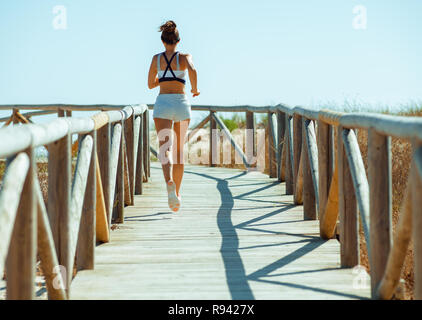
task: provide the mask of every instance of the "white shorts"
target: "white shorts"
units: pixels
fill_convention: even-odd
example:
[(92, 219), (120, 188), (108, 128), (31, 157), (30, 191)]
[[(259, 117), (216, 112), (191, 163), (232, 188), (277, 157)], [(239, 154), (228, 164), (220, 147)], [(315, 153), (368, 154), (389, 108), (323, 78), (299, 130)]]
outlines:
[(172, 120), (176, 122), (191, 118), (191, 106), (185, 94), (158, 94), (153, 110), (153, 118), (160, 118), (165, 119)]

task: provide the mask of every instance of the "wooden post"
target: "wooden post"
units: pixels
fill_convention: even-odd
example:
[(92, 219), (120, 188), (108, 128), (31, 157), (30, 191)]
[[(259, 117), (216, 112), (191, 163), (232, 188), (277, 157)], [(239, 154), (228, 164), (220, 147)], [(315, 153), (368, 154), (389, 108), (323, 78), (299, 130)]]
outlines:
[(358, 235), (359, 221), (357, 215), (357, 205), (353, 182), (349, 167), (348, 160), (344, 150), (342, 137), (343, 133), (343, 127), (339, 126), (337, 136), (338, 140), (337, 145), (339, 172), (338, 170), (339, 202), (340, 230), (340, 240), (341, 262), (341, 267), (353, 267), (359, 264), (359, 248)]
[(381, 281), (378, 287), (376, 296), (372, 298), (390, 300), (400, 287), (400, 278), (408, 249), (408, 246), (411, 240), (412, 229), (412, 177), (418, 173), (415, 170), (414, 162), (412, 162), (410, 170), (405, 193), (402, 201), (399, 219), (396, 225), (394, 236), (385, 271)]
[(110, 188), (110, 144), (111, 146), (110, 137), (110, 124), (109, 122), (97, 131), (97, 151), (100, 169), (101, 174), (101, 178), (107, 215), (107, 219), (109, 222), (109, 229), (111, 226), (110, 224), (111, 220), (112, 209), (111, 205), (110, 196), (111, 191)]
[(392, 214), (392, 193), (391, 152), (391, 138), (377, 133), (374, 129), (368, 129), (368, 173), (370, 192), (370, 230), (371, 238), (370, 242), (371, 250), (371, 259), (370, 263), (372, 296), (375, 296), (377, 287), (383, 276), (387, 262), (390, 249), (392, 245), (392, 228), (391, 224)]
[(48, 213), (54, 241), (56, 247), (59, 264), (65, 267), (65, 288), (68, 293), (72, 277), (73, 271), (72, 259), (70, 249), (70, 236), (69, 232), (70, 214), (71, 178), (71, 137), (68, 133), (66, 136), (59, 140), (48, 145)]
[[(125, 164), (124, 166), (125, 160), (125, 154), (124, 150), (125, 146), (125, 138), (122, 129), (122, 132), (119, 150), (119, 155), (117, 168), (116, 195), (117, 202), (116, 211), (116, 222), (122, 223), (124, 218), (125, 194), (124, 172)], [(121, 124), (124, 125), (122, 120)]]
[(149, 175), (148, 172), (149, 160), (150, 156), (149, 143), (149, 129), (148, 127), (149, 123), (148, 119), (149, 115), (148, 114), (148, 110), (146, 110), (143, 114), (143, 122), (142, 120), (143, 126), (143, 156), (144, 154), (143, 162), (144, 174), (145, 182), (148, 182)]
[(246, 115), (246, 140), (245, 151), (247, 158), (247, 162), (251, 164), (251, 162), (254, 156), (256, 156), (256, 145), (255, 130), (254, 113), (247, 110)]
[(150, 124), (149, 115), (149, 111), (147, 108), (145, 112), (146, 114), (146, 135), (147, 141), (146, 139), (147, 147), (147, 151), (148, 149), (147, 156), (147, 173), (148, 179), (150, 176), (150, 158), (151, 160), (150, 153), (150, 137), (149, 122)]
[[(293, 183), (294, 187), (293, 190), (296, 190), (296, 187), (299, 164), (300, 164), (300, 160), (302, 145), (302, 116), (298, 115), (299, 114), (294, 114), (293, 119)], [(298, 201), (296, 193), (294, 193), (294, 203), (298, 205)]]
[(26, 178), (23, 187), (9, 246), (9, 250), (6, 261), (6, 270), (7, 288), (6, 297), (10, 300), (27, 300), (34, 299), (36, 263), (37, 245), (37, 217), (34, 179), (35, 181), (35, 165), (34, 152), (33, 148), (29, 148), (26, 152), (29, 158), (29, 166)]
[[(301, 156), (303, 159), (302, 176), (303, 174), (303, 200), (304, 220), (314, 220), (317, 218), (316, 211), (316, 201), (310, 162), (309, 155), (310, 157), (306, 137), (306, 128), (310, 125), (314, 125), (308, 120), (302, 117), (302, 147)], [(296, 201), (299, 200), (297, 195)], [(299, 171), (297, 175), (299, 177)]]
[(143, 164), (144, 154), (143, 150), (144, 146), (143, 133), (143, 117), (139, 116), (140, 121), (139, 132), (139, 136), (138, 147), (137, 152), (138, 152), (136, 169), (135, 184), (135, 194), (139, 195), (143, 193), (143, 169), (144, 171)]
[(134, 191), (134, 178), (135, 170), (134, 163), (135, 165), (134, 152), (135, 154), (134, 145), (134, 119), (133, 114), (129, 118), (125, 120), (124, 132), (126, 145), (126, 150), (128, 165), (128, 175), (129, 189), (130, 201), (129, 205), (133, 205)]
[(67, 118), (68, 117), (72, 117), (72, 110), (66, 110), (65, 114)]
[(412, 212), (413, 232), (412, 232), (414, 248), (414, 282), (415, 286), (414, 293), (414, 298), (418, 300), (422, 300), (422, 196), (422, 149), (421, 151), (422, 143), (414, 141), (412, 148), (417, 151), (414, 155), (414, 162), (417, 162), (415, 174), (409, 177), (412, 181)]
[[(129, 172), (129, 168), (127, 154), (127, 148), (126, 144), (125, 139), (122, 140), (123, 146), (123, 154), (124, 168), (123, 173), (124, 173), (123, 177), (124, 183), (124, 203), (126, 206), (131, 205), (132, 201), (132, 198), (130, 190)], [(122, 223), (123, 221), (123, 216), (122, 216), (117, 219), (118, 223)], [(124, 213), (124, 211), (121, 212)]]
[[(92, 131), (89, 135), (93, 138), (93, 144), (87, 181), (85, 192), (78, 239), (78, 243), (76, 255), (77, 270), (94, 269), (94, 252), (96, 240), (96, 154), (97, 150), (96, 141), (96, 131)], [(80, 141), (81, 142), (85, 135), (82, 135)], [(79, 143), (79, 147), (83, 144)]]
[(268, 149), (269, 177), (272, 178), (277, 176), (277, 171), (275, 167), (276, 159), (276, 152), (275, 147), (276, 141), (274, 141), (275, 132), (274, 131), (274, 125), (272, 116), (273, 112), (269, 112), (267, 113), (268, 121)]
[(15, 108), (13, 108), (12, 119), (13, 124), (17, 124), (19, 123), (19, 119), (17, 115), (19, 113), (19, 109)]
[(277, 142), (278, 146), (277, 151), (278, 149), (277, 177), (280, 182), (282, 182), (283, 181), (281, 173), (282, 167), (282, 153), (284, 146), (285, 123), (285, 113), (281, 112), (282, 111), (277, 111), (277, 134), (278, 140)]
[(217, 147), (217, 137), (218, 139), (217, 130), (217, 125), (216, 121), (213, 116), (214, 112), (215, 111), (210, 111), (210, 132), (209, 159), (209, 165), (210, 167), (214, 167), (216, 166), (218, 157), (217, 152), (218, 152)]
[(290, 116), (286, 116), (286, 132), (285, 136), (286, 144), (285, 143), (286, 151), (285, 174), (286, 193), (288, 195), (292, 195), (294, 192), (293, 174), (292, 153), (292, 132), (291, 128), (292, 122), (292, 117)]
[(335, 134), (335, 127), (331, 125), (329, 125), (328, 141), (329, 145), (329, 150), (328, 155), (329, 153), (328, 168), (329, 183), (330, 185), (335, 171), (336, 161), (336, 152), (334, 147), (335, 143), (334, 132)]
[(331, 179), (330, 168), (330, 154), (332, 149), (330, 142), (330, 125), (320, 120), (318, 122), (318, 133), (317, 137), (318, 141), (318, 154), (319, 188), (319, 218), (322, 222), (325, 210), (328, 197)]
[(65, 117), (65, 111), (63, 109), (59, 109), (57, 110), (58, 116), (59, 117)]

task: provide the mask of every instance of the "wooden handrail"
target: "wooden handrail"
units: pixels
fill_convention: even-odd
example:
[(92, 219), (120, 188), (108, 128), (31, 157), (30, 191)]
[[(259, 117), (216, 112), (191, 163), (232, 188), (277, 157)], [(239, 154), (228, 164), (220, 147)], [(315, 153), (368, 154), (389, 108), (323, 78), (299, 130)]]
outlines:
[(19, 153), (9, 164), (4, 176), (2, 188), (0, 196), (0, 275), (3, 275), (3, 270), (10, 241), (13, 229), (13, 226), (17, 212), (20, 199), (23, 187), (29, 167), (29, 157), (24, 153)]
[[(247, 128), (255, 130), (253, 119), (254, 113), (267, 113), (269, 117), (269, 140), (270, 176), (286, 182), (286, 194), (293, 194), (297, 204), (303, 204), (307, 209), (305, 218), (320, 219), (320, 235), (324, 238), (333, 238), (339, 218), (340, 242), (343, 266), (353, 266), (359, 262), (358, 243), (358, 211), (362, 222), (370, 264), (372, 294), (374, 298), (390, 299), (399, 283), (400, 272), (411, 231), (415, 246), (415, 298), (422, 299), (422, 278), (416, 270), (422, 274), (422, 234), (419, 230), (422, 223), (422, 207), (420, 194), (422, 182), (422, 118), (395, 116), (371, 113), (345, 113), (325, 109), (316, 110), (298, 106), (293, 107), (283, 104), (272, 106), (218, 106), (192, 105), (192, 110), (208, 111), (209, 115), (188, 135), (187, 141), (209, 121), (211, 130), (219, 126), (230, 141), (237, 154), (241, 156), (246, 169), (250, 166), (243, 151), (219, 117), (216, 112), (246, 112)], [(12, 157), (23, 152), (30, 154), (34, 147), (48, 145), (52, 153), (64, 152), (67, 161), (61, 165), (70, 170), (69, 154), (71, 134), (85, 135), (93, 132), (97, 133), (97, 152), (93, 153), (99, 158), (97, 171), (97, 211), (106, 214), (107, 230), (109, 230), (114, 209), (118, 221), (123, 222), (123, 205), (133, 203), (133, 196), (142, 190), (141, 183), (149, 180), (149, 154), (155, 152), (149, 143), (149, 129), (148, 110), (153, 109), (153, 105), (55, 105), (2, 105), (0, 109), (13, 109), (15, 114), (21, 110), (42, 110), (21, 114), (27, 116), (50, 112), (70, 116), (72, 110), (102, 110), (91, 118), (61, 118), (45, 124), (26, 124), (22, 126), (10, 126), (0, 130), (0, 157)], [(391, 176), (391, 154), (389, 136), (411, 140), (414, 151), (412, 155), (413, 163), (405, 201), (394, 241), (391, 240)], [(63, 231), (70, 225), (66, 222), (70, 213), (70, 187), (49, 175), (49, 179), (57, 185), (57, 191), (50, 195), (64, 200), (64, 209), (56, 217), (52, 206), (48, 211), (53, 239), (57, 245), (57, 237), (61, 237), (60, 244), (66, 243), (69, 238)], [(354, 128), (368, 131), (369, 180), (366, 175)], [(56, 248), (59, 263), (70, 264), (62, 259), (66, 254), (66, 247)], [(23, 207), (31, 208), (33, 201), (22, 194)], [(210, 160), (217, 154), (210, 138)], [(8, 124), (20, 119), (4, 118)], [(108, 241), (108, 235), (103, 235), (103, 240)], [(335, 130), (338, 140), (333, 141)], [(13, 278), (14, 285), (20, 282)], [(387, 198), (379, 196), (388, 193)], [(26, 188), (31, 190), (31, 183)]]
[[(148, 145), (149, 135), (142, 134), (141, 118), (148, 118), (148, 108), (144, 105), (122, 106), (114, 109), (101, 106), (87, 106), (89, 110), (110, 109), (90, 117), (71, 118), (71, 108), (56, 105), (41, 109), (60, 111), (59, 116), (67, 116), (42, 124), (27, 124), (20, 126), (10, 126), (0, 130), (0, 157), (9, 158), (0, 193), (0, 272), (6, 264), (8, 299), (34, 299), (34, 291), (31, 284), (35, 279), (35, 261), (37, 250), (41, 261), (41, 267), (46, 280), (49, 299), (67, 299), (71, 293), (69, 289), (73, 274), (74, 257), (77, 256), (77, 270), (94, 268), (94, 249), (96, 240), (107, 241), (112, 218), (98, 219), (107, 213), (107, 204), (111, 208), (115, 199), (126, 192), (132, 200), (135, 192), (135, 181), (142, 180), (143, 172), (136, 169), (145, 163), (149, 165), (149, 156), (140, 145)], [(49, 195), (48, 208), (45, 206), (38, 180), (35, 174), (34, 147), (48, 146), (49, 156), (48, 191)], [(127, 163), (122, 175), (116, 175), (115, 170), (109, 171), (108, 162), (105, 170), (101, 171), (99, 164), (105, 164), (104, 160), (110, 158), (116, 162), (116, 148), (131, 156), (131, 161)], [(97, 141), (97, 131), (107, 136), (109, 125), (115, 123), (114, 141), (118, 141), (120, 145), (110, 149), (107, 145)], [(71, 155), (70, 137), (74, 134), (79, 135), (77, 165), (72, 179), (71, 175)], [(114, 185), (119, 185), (119, 178), (122, 182), (124, 175), (132, 187), (126, 190), (117, 188), (119, 194), (114, 194)], [(106, 194), (109, 202), (105, 202), (103, 184), (111, 187), (113, 193)], [(65, 268), (66, 274), (59, 273), (59, 264)], [(39, 223), (28, 223), (35, 218)], [(38, 241), (33, 241), (34, 232)], [(30, 115), (39, 115), (35, 111)], [(130, 146), (126, 142), (131, 139)], [(50, 112), (42, 111), (44, 115)]]

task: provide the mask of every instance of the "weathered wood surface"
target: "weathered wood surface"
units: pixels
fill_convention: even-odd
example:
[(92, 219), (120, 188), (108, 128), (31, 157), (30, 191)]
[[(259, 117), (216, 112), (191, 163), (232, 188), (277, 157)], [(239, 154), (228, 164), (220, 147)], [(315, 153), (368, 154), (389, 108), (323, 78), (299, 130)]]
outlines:
[(6, 259), (7, 293), (7, 299), (12, 300), (24, 300), (33, 299), (35, 296), (34, 288), (36, 256), (37, 250), (36, 230), (37, 226), (36, 204), (34, 182), (35, 177), (34, 156), (33, 148), (29, 148), (26, 152), (29, 159), (29, 166), (26, 178), (23, 186), (14, 224), (14, 228), (10, 238), (9, 251)]
[(103, 191), (103, 187), (100, 169), (99, 165), (98, 156), (96, 155), (96, 203), (96, 240), (102, 242), (109, 242), (109, 225), (107, 215), (104, 195)]
[(422, 199), (420, 196), (422, 193), (422, 145), (420, 141), (414, 141), (412, 146), (415, 151), (414, 156), (414, 160), (417, 174), (413, 174), (411, 177), (412, 189), (412, 226), (413, 228), (412, 233), (414, 245), (414, 251), (415, 259), (414, 263), (415, 281), (414, 299), (422, 299), (422, 230)]
[(4, 263), (6, 259), (14, 227), (14, 224), (22, 192), (29, 166), (29, 157), (24, 153), (19, 153), (9, 164), (2, 182), (2, 187), (0, 195), (0, 275), (3, 274)]
[(371, 268), (372, 293), (375, 298), (377, 288), (384, 274), (392, 242), (392, 176), (391, 153), (391, 138), (377, 133), (371, 128), (368, 135), (368, 173), (370, 192), (370, 226), (371, 240), (370, 244), (372, 253), (370, 262)]
[[(399, 283), (401, 274), (409, 244), (411, 240), (412, 230), (412, 199), (411, 191), (412, 193), (411, 181), (409, 181), (406, 188), (403, 201), (401, 207), (401, 212), (399, 217), (392, 247), (389, 253), (386, 267), (381, 281), (377, 289), (375, 298), (380, 299), (391, 299), (395, 289)], [(412, 176), (416, 173), (412, 167), (410, 171), (410, 176)]]
[(322, 240), (319, 236), (319, 221), (304, 221), (302, 207), (293, 205), (293, 197), (285, 194), (285, 184), (256, 171), (246, 173), (238, 169), (214, 168), (186, 165), (183, 185), (181, 191), (183, 202), (179, 213), (172, 213), (168, 207), (165, 187), (159, 162), (153, 162), (151, 166), (151, 182), (144, 185), (144, 194), (134, 198), (134, 207), (125, 207), (125, 223), (111, 233), (111, 241), (96, 248), (95, 270), (84, 270), (79, 272), (73, 281), (71, 291), (71, 299), (357, 299), (370, 297), (369, 280), (367, 289), (354, 289), (355, 274), (349, 268), (340, 268), (339, 244), (336, 239)]

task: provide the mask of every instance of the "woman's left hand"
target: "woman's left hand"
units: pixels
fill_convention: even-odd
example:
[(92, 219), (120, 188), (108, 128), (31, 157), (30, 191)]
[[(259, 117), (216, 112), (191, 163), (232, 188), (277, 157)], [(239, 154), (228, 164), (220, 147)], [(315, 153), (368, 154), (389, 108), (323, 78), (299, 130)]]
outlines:
[(193, 95), (193, 97), (199, 96), (200, 95), (200, 91), (196, 89), (197, 90), (192, 89), (191, 92)]

